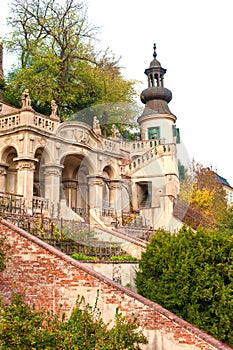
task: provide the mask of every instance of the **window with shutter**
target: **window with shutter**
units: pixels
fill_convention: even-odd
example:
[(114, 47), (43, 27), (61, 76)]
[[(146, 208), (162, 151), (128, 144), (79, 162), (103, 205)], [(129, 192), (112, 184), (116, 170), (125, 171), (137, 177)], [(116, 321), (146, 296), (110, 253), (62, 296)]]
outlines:
[(159, 139), (160, 137), (160, 127), (151, 127), (153, 128), (148, 128), (148, 138), (149, 140), (154, 139)]

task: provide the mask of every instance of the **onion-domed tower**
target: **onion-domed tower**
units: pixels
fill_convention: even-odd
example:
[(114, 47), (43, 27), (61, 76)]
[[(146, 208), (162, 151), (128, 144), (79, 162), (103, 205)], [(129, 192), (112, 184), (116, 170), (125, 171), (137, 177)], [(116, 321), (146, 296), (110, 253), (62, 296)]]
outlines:
[[(156, 49), (156, 45), (154, 44), (153, 60), (145, 71), (148, 78), (148, 86), (141, 94), (141, 100), (145, 105), (144, 111), (138, 119), (141, 131), (141, 146), (134, 148), (137, 155), (132, 157), (135, 170), (131, 170), (131, 181), (133, 185), (133, 190), (134, 195), (132, 200), (133, 208), (140, 210), (140, 214), (146, 223), (155, 229), (162, 227), (172, 232), (179, 224), (173, 214), (173, 210), (179, 190), (178, 162), (177, 161), (177, 130), (175, 125), (176, 117), (169, 109), (168, 104), (172, 100), (172, 95), (171, 91), (164, 87), (164, 76), (167, 70), (162, 68), (160, 63), (157, 59)], [(138, 155), (142, 150), (145, 144), (148, 150), (142, 156)]]
[(166, 143), (170, 143), (174, 141), (174, 125), (176, 121), (176, 116), (172, 114), (167, 104), (172, 100), (172, 95), (171, 91), (164, 87), (164, 76), (166, 72), (166, 69), (162, 68), (160, 63), (157, 59), (156, 46), (154, 43), (154, 48), (153, 59), (150, 64), (149, 68), (144, 71), (148, 78), (148, 88), (142, 91), (141, 96), (141, 101), (145, 104), (145, 108), (142, 114), (138, 119), (139, 124), (141, 129), (141, 134), (142, 140), (155, 139), (164, 139)]

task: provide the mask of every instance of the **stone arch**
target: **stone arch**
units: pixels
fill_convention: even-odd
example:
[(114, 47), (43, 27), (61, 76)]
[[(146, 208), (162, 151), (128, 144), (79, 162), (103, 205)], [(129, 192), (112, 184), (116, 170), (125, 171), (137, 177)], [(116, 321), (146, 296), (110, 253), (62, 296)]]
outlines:
[(44, 165), (49, 162), (50, 157), (49, 156), (47, 149), (46, 149), (41, 145), (36, 148), (34, 155), (35, 161), (36, 159), (35, 166), (34, 176), (33, 187), (33, 196), (42, 197), (46, 196), (45, 195), (44, 186)]
[(1, 186), (0, 190), (4, 192), (18, 193), (17, 192), (17, 164), (14, 160), (18, 157), (18, 153), (16, 148), (12, 146), (6, 146), (2, 152), (1, 157), (1, 166), (3, 171), (2, 172)]
[(115, 172), (114, 168), (110, 165), (108, 165), (104, 167), (103, 170), (103, 177), (107, 176), (106, 177), (106, 178), (113, 179), (115, 178)]
[(64, 165), (65, 158), (70, 156), (79, 157), (81, 160), (81, 164), (80, 162), (81, 167), (87, 167), (88, 169), (89, 175), (91, 175), (95, 174), (95, 168), (92, 161), (90, 159), (88, 155), (81, 153), (83, 152), (75, 151), (71, 151), (63, 152), (59, 160), (59, 165)]
[(107, 210), (115, 208), (114, 207), (114, 199), (111, 195), (111, 186), (112, 182), (115, 177), (115, 173), (114, 168), (110, 165), (108, 165), (104, 167), (102, 172), (103, 180), (102, 202), (103, 206), (102, 204), (104, 210), (107, 209)]
[(46, 146), (42, 145), (39, 143), (38, 143), (35, 148), (34, 151), (34, 158), (37, 158), (37, 155), (39, 152), (40, 154), (42, 149), (42, 154), (41, 154), (40, 158), (43, 159), (43, 164), (45, 164), (51, 162), (52, 158), (51, 154), (51, 150)]
[(11, 145), (4, 145), (0, 150), (0, 161), (1, 163), (5, 163), (7, 162), (6, 160), (9, 154), (10, 153), (11, 153), (13, 149), (15, 151), (13, 152), (17, 155), (14, 157), (18, 157), (19, 151), (17, 145), (13, 144), (9, 144)]
[(89, 159), (82, 154), (75, 152), (67, 152), (61, 159), (61, 163), (63, 166), (61, 177), (61, 199), (65, 199), (69, 207), (77, 213), (82, 216), (86, 216), (88, 211), (89, 204), (88, 183), (88, 176), (93, 172), (93, 168), (90, 163)]

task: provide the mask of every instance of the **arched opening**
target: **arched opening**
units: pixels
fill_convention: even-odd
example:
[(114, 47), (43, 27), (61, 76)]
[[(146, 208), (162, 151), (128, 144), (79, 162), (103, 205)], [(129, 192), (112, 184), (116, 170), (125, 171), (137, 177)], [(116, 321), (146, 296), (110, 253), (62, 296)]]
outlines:
[(103, 170), (103, 191), (102, 193), (103, 203), (102, 207), (104, 212), (108, 212), (113, 211), (114, 205), (114, 199), (116, 198), (113, 198), (112, 186), (111, 181), (113, 180), (114, 176), (114, 172), (111, 166), (106, 166)]
[(151, 208), (152, 190), (152, 182), (148, 181), (141, 181), (136, 183), (137, 185), (137, 190), (138, 208), (140, 209)]
[(68, 206), (78, 214), (83, 217), (87, 217), (88, 209), (88, 183), (89, 167), (83, 156), (78, 154), (70, 154), (63, 158), (63, 165), (64, 167), (62, 171), (62, 183), (61, 194), (60, 198), (66, 200)]
[(11, 146), (6, 149), (5, 150), (2, 157), (2, 160), (5, 165), (6, 169), (6, 177), (4, 186), (3, 190), (7, 192), (13, 193), (17, 193), (17, 165), (14, 159), (17, 158), (17, 152), (15, 148)]
[(38, 160), (37, 161), (35, 164), (34, 180), (33, 189), (33, 196), (39, 197), (43, 197), (45, 196), (44, 189), (44, 178), (42, 177), (41, 166), (43, 166), (45, 162), (44, 148), (42, 147), (41, 147), (36, 150), (35, 155), (34, 157)]

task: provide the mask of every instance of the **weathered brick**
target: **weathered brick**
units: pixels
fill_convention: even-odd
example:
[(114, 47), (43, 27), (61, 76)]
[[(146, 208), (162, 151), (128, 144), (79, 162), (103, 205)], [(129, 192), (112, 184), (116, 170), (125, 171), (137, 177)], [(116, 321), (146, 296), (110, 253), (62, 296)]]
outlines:
[(28, 302), (35, 303), (37, 307), (45, 307), (57, 312), (62, 304), (62, 309), (68, 316), (75, 305), (78, 296), (83, 296), (88, 303), (93, 305), (97, 302), (104, 321), (109, 321), (113, 319), (117, 308), (124, 314), (129, 316), (135, 315), (149, 340), (149, 345), (142, 349), (173, 350), (184, 349), (199, 350), (197, 349), (209, 350), (217, 349), (224, 350), (229, 350), (229, 347), (191, 325), (157, 304), (152, 302), (133, 292), (117, 284), (83, 264), (67, 256), (59, 251), (20, 229), (2, 220), (0, 224), (0, 231), (4, 232), (12, 246), (10, 253), (11, 257), (7, 263), (7, 269), (0, 276), (0, 294), (4, 296), (4, 301), (8, 302), (12, 291), (23, 292), (26, 288), (26, 298)]

